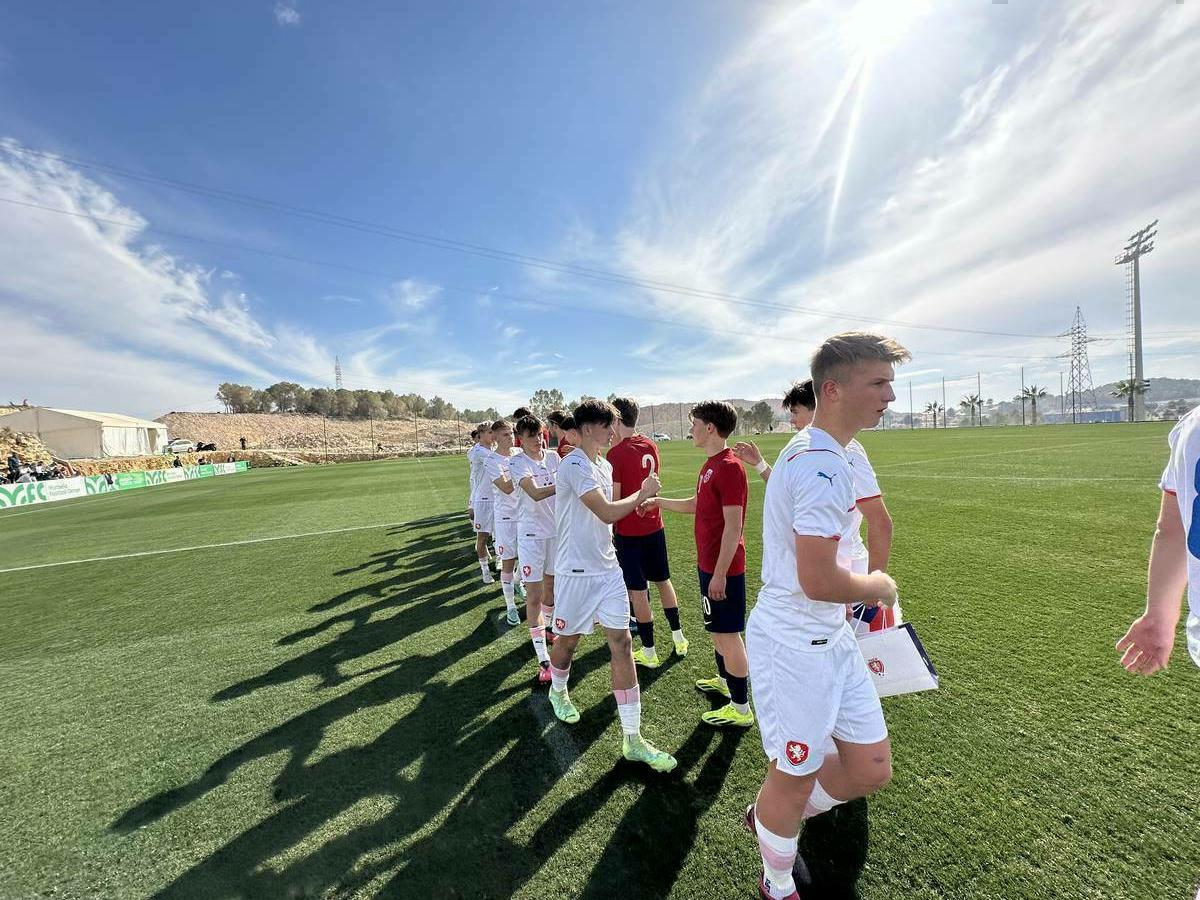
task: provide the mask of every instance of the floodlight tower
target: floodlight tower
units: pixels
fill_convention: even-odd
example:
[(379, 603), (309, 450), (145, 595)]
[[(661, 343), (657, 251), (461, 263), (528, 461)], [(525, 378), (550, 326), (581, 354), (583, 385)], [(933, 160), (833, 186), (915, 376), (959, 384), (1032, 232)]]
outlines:
[(1144, 392), (1139, 388), (1144, 384), (1139, 259), (1153, 250), (1157, 219), (1131, 236), (1122, 253), (1115, 258), (1115, 265), (1127, 265), (1127, 326), (1129, 346), (1129, 380), (1134, 391), (1133, 404), (1133, 421), (1145, 420), (1145, 409)]
[(1100, 339), (1088, 337), (1086, 324), (1083, 318), (1081, 310), (1078, 306), (1070, 329), (1059, 336), (1070, 338), (1070, 350), (1059, 357), (1070, 359), (1069, 389), (1073, 423), (1078, 423), (1084, 402), (1090, 400), (1090, 407), (1095, 410), (1098, 405), (1094, 389), (1088, 354), (1087, 345)]
[(335, 386), (336, 390), (340, 391), (344, 389), (343, 378), (340, 363), (340, 357), (335, 356)]

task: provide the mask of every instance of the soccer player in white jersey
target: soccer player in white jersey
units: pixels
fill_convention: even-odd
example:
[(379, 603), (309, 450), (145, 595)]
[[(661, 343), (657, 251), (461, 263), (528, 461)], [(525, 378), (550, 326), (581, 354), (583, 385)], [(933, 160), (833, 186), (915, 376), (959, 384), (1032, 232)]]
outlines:
[[(848, 529), (839, 544), (838, 563), (858, 574), (887, 569), (893, 537), (893, 522), (884, 502), (875, 472), (861, 443), (855, 438), (845, 448), (852, 467), (855, 489), (855, 506)], [(903, 619), (898, 601), (892, 608), (853, 604), (847, 610), (857, 633), (876, 631), (899, 624)], [(792, 385), (783, 398), (783, 407), (789, 411), (791, 424), (800, 431), (811, 423), (815, 408), (813, 384), (810, 379)], [(758, 447), (751, 442), (738, 442), (733, 451), (743, 463), (756, 469), (764, 481), (770, 480), (771, 468), (763, 459)], [(867, 526), (867, 539), (865, 545), (861, 533), (864, 520)]]
[(555, 619), (556, 640), (551, 652), (551, 686), (549, 698), (556, 717), (569, 724), (578, 722), (580, 717), (567, 692), (572, 655), (582, 635), (591, 633), (595, 619), (601, 624), (611, 653), (611, 680), (623, 734), (622, 753), (627, 760), (644, 762), (657, 772), (669, 772), (677, 766), (675, 758), (644, 740), (640, 734), (641, 702), (628, 623), (628, 598), (612, 539), (612, 524), (632, 512), (641, 502), (657, 494), (661, 484), (653, 472), (644, 479), (639, 490), (616, 502), (612, 500), (612, 468), (601, 452), (613, 442), (616, 411), (604, 400), (587, 400), (577, 407), (572, 418), (580, 440), (561, 463), (556, 480)]
[(467, 455), (470, 462), (472, 527), (475, 533), (476, 552), (483, 583), (488, 584), (495, 583), (490, 571), (488, 541), (494, 526), (494, 517), (492, 493), (485, 476), (485, 465), (487, 457), (491, 452), (491, 422), (483, 422), (476, 427), (476, 444), (471, 447)]
[(1200, 667), (1200, 406), (1179, 420), (1169, 436), (1170, 456), (1160, 481), (1162, 496), (1149, 562), (1146, 607), (1115, 647), (1123, 654), (1121, 663), (1129, 672), (1148, 675), (1167, 667), (1174, 644), (1185, 588), (1187, 593), (1189, 610), (1185, 628), (1188, 651), (1194, 663)]
[(768, 480), (764, 498), (762, 587), (746, 631), (753, 702), (769, 767), (755, 803), (746, 810), (746, 825), (757, 837), (764, 868), (759, 888), (764, 899), (799, 898), (792, 874), (796, 861), (798, 835), (803, 819), (831, 809), (834, 805), (875, 792), (891, 779), (891, 752), (879, 697), (845, 615), (846, 602), (894, 603), (897, 585), (884, 571), (858, 575), (837, 564), (838, 546), (850, 523), (855, 498), (852, 470), (845, 448), (860, 429), (874, 427), (893, 398), (894, 364), (909, 359), (910, 353), (893, 340), (879, 335), (851, 332), (830, 337), (810, 360), (817, 405), (812, 424), (796, 434), (781, 453)]
[(510, 463), (514, 437), (512, 427), (506, 420), (500, 419), (492, 424), (492, 436), (495, 442), (495, 450), (485, 457), (485, 479), (493, 490), (494, 540), (498, 559), (501, 563), (500, 581), (506, 609), (506, 617), (509, 625), (516, 626), (520, 621), (519, 612), (515, 602), (513, 581), (517, 555), (517, 508), (518, 498), (516, 485), (510, 475)]
[(556, 533), (555, 520), (555, 478), (561, 462), (558, 454), (542, 445), (542, 422), (531, 414), (517, 420), (514, 427), (523, 452), (510, 460), (510, 474), (520, 489), (517, 519), (517, 543), (519, 570), (526, 587), (526, 618), (539, 667), (538, 683), (549, 683), (551, 679), (550, 664), (547, 642), (554, 640), (548, 627), (554, 622), (554, 574)]

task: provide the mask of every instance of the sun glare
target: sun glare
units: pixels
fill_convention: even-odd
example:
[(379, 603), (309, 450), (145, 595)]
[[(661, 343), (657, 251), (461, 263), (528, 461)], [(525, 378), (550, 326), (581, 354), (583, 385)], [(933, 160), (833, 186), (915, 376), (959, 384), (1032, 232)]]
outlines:
[(928, 3), (923, 0), (860, 0), (848, 15), (845, 26), (846, 35), (854, 48), (862, 53), (871, 54), (900, 40), (912, 26), (914, 22), (928, 11)]

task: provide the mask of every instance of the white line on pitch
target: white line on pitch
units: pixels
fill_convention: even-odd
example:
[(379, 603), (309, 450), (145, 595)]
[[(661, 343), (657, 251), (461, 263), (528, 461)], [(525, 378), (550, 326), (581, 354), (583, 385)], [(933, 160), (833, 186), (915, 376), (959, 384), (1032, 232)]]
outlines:
[(405, 521), (391, 522), (338, 528), (317, 531), (207, 544), (155, 550), (38, 564), (0, 569), (0, 574), (87, 563), (179, 553), (208, 549), (237, 546), (302, 538), (390, 527), (409, 524)]

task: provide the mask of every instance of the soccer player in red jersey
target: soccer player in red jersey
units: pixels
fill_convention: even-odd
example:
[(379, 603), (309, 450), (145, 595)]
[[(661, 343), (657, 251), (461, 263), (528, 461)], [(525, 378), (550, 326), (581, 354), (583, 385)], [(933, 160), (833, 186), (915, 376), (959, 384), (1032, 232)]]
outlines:
[(698, 571), (704, 625), (713, 642), (718, 676), (696, 681), (697, 689), (729, 698), (727, 706), (701, 714), (702, 721), (715, 726), (750, 727), (755, 721), (748, 702), (748, 660), (742, 636), (746, 615), (744, 523), (748, 496), (747, 478), (741, 464), (727, 444), (728, 435), (737, 427), (737, 413), (729, 403), (707, 400), (692, 408), (691, 440), (707, 455), (699, 473), (695, 495), (685, 499), (653, 498), (642, 503), (642, 510), (664, 509), (694, 515)]
[[(664, 527), (659, 510), (651, 508), (641, 515), (634, 511), (614, 525), (614, 543), (627, 590), (637, 630), (643, 646), (634, 655), (635, 662), (649, 668), (657, 668), (660, 664), (655, 645), (653, 615), (650, 604), (648, 586), (651, 581), (657, 588), (664, 613), (670, 626), (677, 656), (686, 656), (688, 643), (681, 629), (677, 598), (670, 576)], [(640, 406), (632, 398), (618, 397), (611, 401), (618, 414), (616, 429), (618, 440), (607, 452), (607, 460), (613, 468), (613, 494), (615, 500), (639, 489), (646, 476), (659, 472), (659, 453), (653, 441), (635, 432)]]

